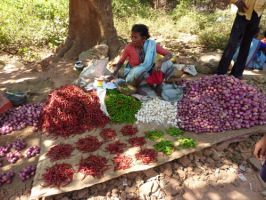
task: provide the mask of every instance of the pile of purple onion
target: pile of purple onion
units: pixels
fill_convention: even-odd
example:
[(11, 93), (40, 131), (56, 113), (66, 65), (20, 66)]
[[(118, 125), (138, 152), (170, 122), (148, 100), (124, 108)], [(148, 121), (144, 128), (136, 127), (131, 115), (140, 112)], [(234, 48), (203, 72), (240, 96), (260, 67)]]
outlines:
[(0, 116), (0, 135), (5, 135), (10, 133), (13, 131), (20, 130), (26, 127), (27, 126), (33, 126), (37, 127), (38, 121), (41, 114), (43, 108), (43, 104), (41, 103), (36, 103), (34, 104), (28, 104), (12, 109), (5, 113)]
[(7, 153), (9, 153), (12, 146), (12, 144), (7, 144), (9, 145), (0, 146), (0, 157), (4, 157)]
[(22, 156), (20, 152), (16, 150), (11, 152), (10, 152), (6, 154), (6, 159), (9, 163), (13, 164), (17, 162)]
[(16, 139), (12, 144), (12, 146), (15, 150), (19, 151), (23, 149), (27, 146), (26, 142), (22, 139)]
[(25, 152), (25, 156), (26, 158), (30, 158), (40, 154), (40, 147), (36, 145), (34, 146), (32, 146), (28, 148)]
[[(8, 143), (5, 145), (0, 146), (0, 158), (3, 157), (5, 157), (8, 162), (13, 164), (17, 162), (19, 159), (23, 157), (20, 151), (26, 148), (27, 144), (26, 143), (23, 139), (17, 139), (12, 142), (13, 143)], [(32, 146), (25, 150), (24, 154), (26, 158), (30, 158), (40, 154), (40, 147), (36, 145), (34, 146)], [(0, 167), (4, 166), (3, 165), (3, 161), (0, 160)]]
[(179, 122), (178, 126), (188, 131), (192, 131), (197, 133), (212, 132), (219, 132), (244, 128), (249, 128), (258, 125), (262, 125), (266, 124), (266, 96), (253, 87), (233, 77), (221, 75), (223, 76), (213, 75), (215, 76), (207, 76), (198, 80), (185, 82), (184, 84), (186, 88), (185, 94), (178, 106), (178, 116)]
[(15, 175), (15, 173), (11, 171), (3, 173), (0, 173), (0, 187), (5, 184), (10, 184), (12, 182), (13, 178)]
[(35, 175), (36, 167), (36, 165), (30, 165), (28, 166), (27, 166), (20, 171), (19, 174), (20, 179), (23, 181), (30, 179), (31, 177)]

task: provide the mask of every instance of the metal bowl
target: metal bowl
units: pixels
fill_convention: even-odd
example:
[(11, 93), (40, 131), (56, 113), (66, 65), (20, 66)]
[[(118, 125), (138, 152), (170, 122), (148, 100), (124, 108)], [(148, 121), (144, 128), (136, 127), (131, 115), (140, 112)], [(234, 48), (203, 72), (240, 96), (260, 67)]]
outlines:
[(78, 61), (76, 62), (74, 67), (76, 68), (74, 69), (80, 72), (84, 69), (84, 66), (85, 68), (84, 64), (80, 61)]

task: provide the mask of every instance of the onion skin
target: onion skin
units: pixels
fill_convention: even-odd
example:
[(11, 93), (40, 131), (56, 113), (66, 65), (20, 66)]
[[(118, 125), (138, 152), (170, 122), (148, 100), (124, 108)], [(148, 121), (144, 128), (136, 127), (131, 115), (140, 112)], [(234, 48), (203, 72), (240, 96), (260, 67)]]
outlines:
[(38, 122), (43, 108), (43, 104), (41, 103), (37, 103), (33, 104), (28, 104), (12, 109), (5, 113), (3, 115), (0, 119), (0, 135), (6, 135), (11, 133), (14, 131), (20, 130), (26, 127), (27, 126), (36, 126)]
[(258, 125), (262, 125), (266, 124), (266, 96), (255, 88), (233, 77), (222, 75), (205, 76), (198, 80), (185, 82), (186, 92), (183, 98), (178, 105), (178, 119), (180, 120), (177, 125), (187, 131), (192, 131), (197, 133), (214, 132), (222, 132), (230, 130), (234, 130), (244, 128), (249, 128)]

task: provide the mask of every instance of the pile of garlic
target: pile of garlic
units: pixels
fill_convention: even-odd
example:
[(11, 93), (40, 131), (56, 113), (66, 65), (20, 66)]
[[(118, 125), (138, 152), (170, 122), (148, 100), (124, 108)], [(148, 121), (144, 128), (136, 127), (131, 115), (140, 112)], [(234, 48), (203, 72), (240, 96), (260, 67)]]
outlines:
[(142, 103), (142, 107), (141, 108), (136, 115), (137, 122), (146, 123), (155, 123), (158, 125), (163, 125), (177, 127), (177, 121), (178, 123), (177, 116), (177, 103), (173, 103), (162, 100), (158, 98), (153, 99)]

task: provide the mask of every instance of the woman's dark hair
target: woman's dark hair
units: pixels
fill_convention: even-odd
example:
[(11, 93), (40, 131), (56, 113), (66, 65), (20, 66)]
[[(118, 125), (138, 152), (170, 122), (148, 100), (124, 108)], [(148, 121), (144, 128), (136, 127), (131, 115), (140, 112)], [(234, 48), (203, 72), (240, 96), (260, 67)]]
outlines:
[(149, 30), (147, 26), (143, 24), (134, 24), (132, 27), (131, 31), (133, 32), (140, 33), (140, 34), (142, 37), (146, 37), (146, 39), (150, 38)]
[(266, 31), (263, 32), (264, 37), (266, 37)]

